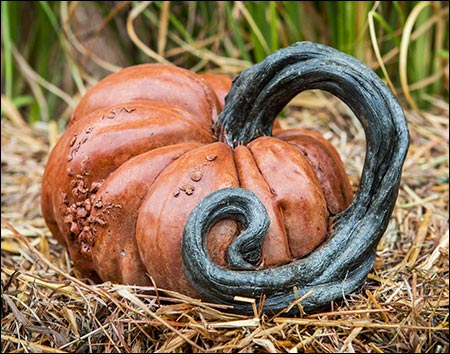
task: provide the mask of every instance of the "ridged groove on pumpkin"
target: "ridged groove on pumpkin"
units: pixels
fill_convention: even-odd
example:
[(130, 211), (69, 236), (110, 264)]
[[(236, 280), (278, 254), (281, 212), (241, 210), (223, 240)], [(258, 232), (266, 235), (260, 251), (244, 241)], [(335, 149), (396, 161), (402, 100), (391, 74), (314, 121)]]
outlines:
[(275, 137), (281, 139), (294, 146), (306, 157), (319, 179), (325, 197), (328, 210), (331, 215), (335, 215), (346, 208), (351, 202), (353, 198), (352, 188), (348, 179), (339, 154), (332, 144), (319, 135), (305, 130), (297, 129), (291, 129), (289, 130), (275, 134)]
[(85, 94), (78, 104), (71, 117), (70, 123), (83, 119), (89, 114), (98, 109), (107, 108), (119, 104), (142, 100), (165, 103), (173, 107), (179, 108), (196, 117), (201, 124), (207, 126), (215, 119), (221, 110), (221, 104), (212, 88), (200, 77), (191, 71), (179, 67), (160, 64), (141, 64), (125, 68), (108, 76), (100, 81)]
[(163, 171), (186, 153), (197, 148), (202, 145), (195, 143), (185, 143), (159, 148), (139, 155), (129, 160), (108, 176), (96, 194), (96, 198), (106, 205), (120, 205), (120, 208), (115, 208), (106, 213), (101, 209), (95, 209), (91, 215), (95, 218), (102, 218), (103, 224), (95, 226), (96, 236), (95, 243), (90, 250), (95, 269), (101, 278), (120, 283), (128, 284), (151, 285), (145, 266), (141, 259), (135, 237), (136, 233), (137, 216), (148, 191)]

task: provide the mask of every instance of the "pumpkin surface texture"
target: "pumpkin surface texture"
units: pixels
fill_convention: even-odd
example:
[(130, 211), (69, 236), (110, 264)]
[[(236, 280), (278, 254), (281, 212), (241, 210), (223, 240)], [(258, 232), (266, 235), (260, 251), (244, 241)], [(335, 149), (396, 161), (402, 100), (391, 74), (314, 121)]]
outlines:
[[(398, 104), (379, 79), (361, 63), (328, 47), (306, 42), (302, 42), (275, 53), (232, 80), (223, 75), (199, 74), (174, 66), (155, 64), (144, 64), (126, 68), (103, 79), (86, 93), (72, 114), (69, 125), (49, 155), (42, 186), (42, 213), (51, 232), (68, 250), (76, 268), (96, 281), (109, 281), (130, 284), (158, 286), (210, 301), (233, 303), (233, 295), (254, 296), (269, 295), (265, 308), (277, 310), (289, 304), (293, 286), (299, 287), (302, 296), (312, 285), (317, 294), (306, 307), (313, 309), (356, 289), (363, 281), (373, 262), (374, 249), (384, 231), (395, 201), (401, 167), (407, 146), (407, 134), (401, 118), (385, 131), (377, 123), (399, 115)], [(376, 170), (376, 175), (363, 172), (361, 187), (353, 201), (352, 189), (337, 151), (328, 141), (315, 133), (297, 129), (283, 130), (273, 126), (277, 114), (298, 92), (314, 88), (327, 90), (345, 101), (363, 123), (368, 144), (365, 168)], [(371, 215), (370, 193), (375, 194), (382, 178), (391, 178), (391, 186), (376, 202), (377, 217), (365, 237), (359, 236), (360, 220)], [(356, 72), (360, 82), (360, 71), (375, 83), (370, 88), (381, 86), (383, 92), (362, 93), (346, 75)], [(382, 134), (402, 135), (400, 158), (391, 156), (394, 146), (378, 147)], [(349, 253), (352, 232), (364, 248)], [(380, 112), (369, 106), (381, 96), (388, 101)], [(344, 70), (335, 67), (349, 60), (359, 65)], [(346, 276), (350, 279), (348, 285), (338, 285)], [(248, 308), (237, 305), (236, 310), (247, 312)], [(382, 118), (392, 105), (395, 111)], [(374, 163), (371, 159), (380, 158), (386, 163)], [(331, 263), (333, 258), (342, 259), (339, 264)], [(328, 66), (323, 64), (324, 55), (330, 61)]]

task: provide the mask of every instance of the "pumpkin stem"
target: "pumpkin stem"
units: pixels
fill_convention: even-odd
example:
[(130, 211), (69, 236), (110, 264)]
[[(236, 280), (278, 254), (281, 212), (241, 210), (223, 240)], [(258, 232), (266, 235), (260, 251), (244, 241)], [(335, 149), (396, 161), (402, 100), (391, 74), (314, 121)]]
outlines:
[[(270, 135), (272, 123), (277, 115), (294, 96), (307, 89), (319, 89), (327, 91), (341, 99), (354, 113), (364, 128), (366, 140), (366, 155), (359, 188), (351, 205), (334, 219), (333, 232), (329, 240), (305, 257), (282, 266), (270, 269), (237, 271), (223, 268), (213, 263), (206, 249), (206, 232), (216, 216), (227, 217), (227, 208), (216, 210), (217, 215), (210, 212), (214, 205), (208, 202), (210, 195), (194, 209), (185, 226), (182, 251), (186, 276), (206, 300), (235, 305), (236, 310), (251, 313), (251, 307), (233, 302), (236, 295), (258, 298), (263, 294), (267, 295), (263, 308), (277, 312), (287, 307), (295, 298), (293, 287), (297, 287), (299, 297), (312, 290), (312, 294), (301, 303), (306, 311), (317, 309), (357, 289), (364, 281), (373, 264), (377, 245), (385, 231), (392, 213), (398, 193), (403, 163), (409, 146), (409, 137), (406, 123), (401, 106), (390, 90), (374, 72), (359, 60), (327, 46), (306, 42), (300, 42), (274, 53), (261, 62), (243, 72), (236, 78), (226, 99), (225, 106), (215, 125), (215, 132), (220, 139), (232, 146), (246, 144), (260, 135)], [(218, 190), (214, 195), (216, 204), (222, 199), (230, 205), (239, 204), (240, 210), (246, 210), (242, 203), (258, 204), (250, 196), (239, 201), (233, 195), (241, 195), (240, 189)], [(259, 218), (258, 213), (248, 214), (248, 224)], [(247, 210), (241, 217), (246, 217)]]
[[(198, 214), (199, 219), (197, 223), (191, 224), (192, 225), (200, 226), (200, 229), (195, 230), (195, 234), (203, 234), (204, 238), (196, 238), (197, 242), (201, 242), (201, 247), (206, 247), (206, 236), (211, 226), (216, 222), (224, 218), (231, 218), (236, 220), (244, 226), (244, 229), (228, 249), (228, 267), (235, 269), (243, 269), (254, 270), (261, 259), (261, 252), (264, 239), (269, 227), (270, 221), (269, 217), (265, 208), (253, 192), (239, 188), (225, 188), (212, 193), (202, 200), (195, 210), (206, 211)], [(193, 252), (199, 253), (198, 249)]]

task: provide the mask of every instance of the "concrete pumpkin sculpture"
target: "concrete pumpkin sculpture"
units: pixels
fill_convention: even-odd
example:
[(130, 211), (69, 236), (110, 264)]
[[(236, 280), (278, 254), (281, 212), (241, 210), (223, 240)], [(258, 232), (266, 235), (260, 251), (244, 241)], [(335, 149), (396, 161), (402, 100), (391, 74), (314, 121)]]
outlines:
[[(233, 82), (224, 76), (201, 75), (173, 66), (147, 64), (126, 68), (105, 78), (87, 92), (74, 111), (69, 126), (50, 154), (42, 185), (42, 211), (50, 231), (68, 250), (75, 266), (92, 279), (130, 284), (151, 285), (150, 276), (158, 287), (177, 291), (207, 300), (234, 305), (237, 311), (251, 312), (249, 305), (233, 301), (235, 295), (258, 298), (265, 293), (264, 310), (278, 311), (294, 300), (293, 286), (297, 287), (300, 295), (313, 291), (303, 304), (306, 310), (314, 310), (358, 288), (363, 282), (373, 263), (377, 244), (383, 234), (392, 211), (398, 190), (401, 169), (408, 145), (408, 133), (401, 108), (391, 92), (371, 70), (355, 59), (326, 46), (305, 42), (301, 42), (277, 52), (240, 74)], [(296, 129), (290, 130), (272, 129), (276, 116), (295, 95), (306, 89), (320, 89), (328, 91), (346, 102), (360, 120), (366, 132), (367, 152), (360, 187), (354, 199), (344, 168), (337, 152), (328, 141), (314, 133)]]

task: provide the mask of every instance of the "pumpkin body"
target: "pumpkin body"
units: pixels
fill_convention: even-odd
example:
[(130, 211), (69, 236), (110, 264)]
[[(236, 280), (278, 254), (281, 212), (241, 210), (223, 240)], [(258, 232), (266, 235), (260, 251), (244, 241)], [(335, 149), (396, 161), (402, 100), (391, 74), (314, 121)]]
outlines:
[[(184, 227), (190, 213), (201, 200), (214, 191), (229, 187), (239, 187), (253, 191), (265, 207), (270, 218), (270, 226), (264, 242), (258, 268), (272, 268), (305, 256), (327, 239), (332, 217), (346, 208), (352, 200), (351, 187), (338, 153), (328, 141), (316, 134), (299, 129), (287, 130), (275, 129), (272, 136), (259, 137), (247, 144), (233, 147), (217, 139), (213, 134), (212, 127), (224, 105), (224, 99), (231, 82), (226, 76), (199, 75), (177, 67), (152, 64), (145, 64), (124, 69), (103, 79), (83, 97), (72, 115), (69, 126), (50, 154), (44, 177), (42, 191), (42, 211), (48, 227), (56, 238), (67, 247), (74, 265), (85, 274), (97, 280), (143, 285), (151, 285), (151, 276), (159, 288), (175, 290), (192, 296), (200, 296), (184, 276), (181, 245)], [(242, 230), (242, 225), (234, 219), (223, 219), (211, 227), (207, 239), (207, 247), (213, 262), (227, 268), (227, 248)]]

